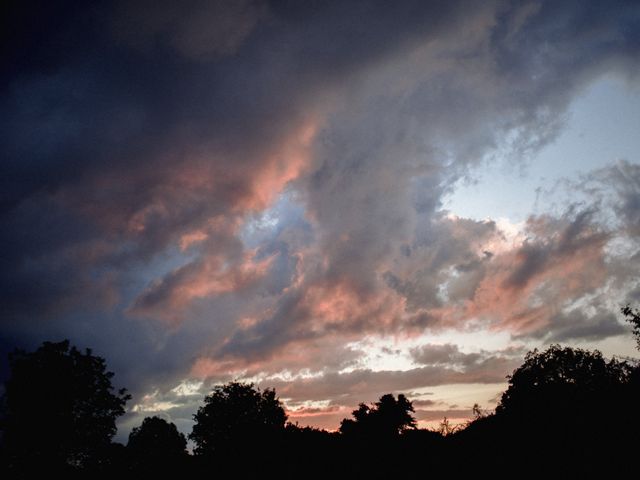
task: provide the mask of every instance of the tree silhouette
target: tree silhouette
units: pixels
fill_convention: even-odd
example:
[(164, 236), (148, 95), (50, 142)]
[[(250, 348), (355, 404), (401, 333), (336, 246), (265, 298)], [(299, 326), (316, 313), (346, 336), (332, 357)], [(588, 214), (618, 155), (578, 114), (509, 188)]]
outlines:
[(451, 454), (467, 458), (471, 465), (482, 464), (487, 471), (498, 470), (520, 472), (523, 465), (527, 465), (527, 474), (576, 477), (589, 476), (606, 466), (608, 476), (617, 478), (617, 468), (624, 471), (629, 467), (622, 459), (631, 458), (638, 444), (638, 410), (639, 392), (632, 380), (638, 369), (632, 362), (605, 359), (601, 352), (553, 345), (543, 351), (533, 350), (526, 355), (524, 363), (508, 377), (508, 388), (503, 394), (494, 414), (481, 416), (451, 437)]
[(391, 394), (384, 394), (371, 408), (362, 402), (358, 408), (352, 412), (353, 420), (349, 419), (343, 419), (340, 428), (340, 432), (346, 435), (369, 436), (379, 436), (388, 437), (397, 435), (408, 429), (414, 429), (416, 426), (416, 421), (412, 414), (414, 410), (412, 403), (402, 394), (399, 394), (397, 399)]
[(213, 392), (204, 398), (205, 405), (199, 408), (194, 416), (195, 424), (189, 438), (197, 444), (194, 450), (195, 455), (229, 454), (241, 447), (245, 450), (262, 449), (279, 433), (283, 433), (287, 416), (273, 388), (261, 391), (252, 384), (232, 382), (214, 387)]
[(464, 427), (460, 424), (458, 425), (452, 424), (446, 416), (445, 416), (439, 425), (436, 431), (444, 437), (454, 434), (459, 431)]
[(147, 471), (164, 471), (168, 468), (176, 467), (183, 463), (187, 454), (185, 436), (177, 430), (176, 426), (159, 417), (145, 417), (140, 427), (134, 427), (129, 436), (127, 447), (130, 456), (133, 469)]
[(637, 343), (637, 347), (640, 351), (640, 310), (631, 308), (630, 304), (625, 306), (623, 308), (622, 306), (621, 311), (626, 318), (627, 322), (629, 322), (632, 326), (632, 331)]
[(527, 354), (524, 362), (509, 378), (509, 386), (502, 396), (493, 419), (483, 419), (486, 427), (480, 439), (500, 447), (512, 464), (520, 464), (530, 455), (544, 448), (546, 462), (564, 465), (562, 470), (555, 471), (560, 475), (587, 474), (600, 465), (615, 464), (617, 459), (629, 453), (632, 445), (637, 445), (637, 413), (630, 381), (635, 368), (629, 362), (605, 359), (601, 352), (553, 345), (544, 351), (535, 350)]
[(124, 406), (130, 397), (123, 388), (114, 394), (111, 380), (114, 374), (107, 371), (104, 359), (93, 355), (88, 348), (84, 353), (73, 347), (66, 340), (58, 343), (45, 342), (34, 352), (28, 353), (18, 349), (9, 355), (10, 377), (7, 383), (4, 398), (5, 417), (4, 434), (4, 452), (9, 468), (17, 471), (35, 468), (73, 467), (78, 468), (95, 466), (109, 448), (111, 438), (116, 432), (115, 419), (124, 413)]
[(534, 410), (545, 409), (545, 414), (550, 414), (549, 409), (563, 409), (575, 411), (586, 406), (586, 400), (595, 401), (595, 396), (608, 395), (628, 381), (632, 368), (629, 364), (615, 360), (607, 361), (598, 350), (590, 351), (557, 345), (551, 345), (547, 350), (540, 352), (536, 349), (528, 353), (522, 366), (515, 370), (509, 378), (509, 387), (502, 397), (497, 409), (498, 413), (504, 412), (531, 415)]
[[(194, 416), (195, 424), (189, 438), (195, 442), (195, 457), (186, 454), (186, 441), (175, 425), (157, 417), (145, 418), (141, 425), (132, 430), (127, 447), (111, 442), (117, 416), (122, 415), (129, 396), (124, 389), (114, 394), (111, 372), (106, 371), (105, 361), (88, 350), (82, 352), (65, 342), (45, 343), (33, 353), (17, 350), (8, 357), (11, 374), (3, 396), (0, 475), (7, 478), (30, 477), (37, 473), (80, 473), (83, 477), (130, 474), (141, 476), (225, 473), (246, 478), (262, 476), (276, 470), (284, 478), (299, 478), (307, 474), (309, 465), (323, 459), (317, 473), (332, 478), (385, 478), (393, 475), (413, 478), (423, 474), (426, 459), (431, 474), (450, 473), (448, 465), (462, 457), (466, 461), (455, 472), (475, 474), (501, 470), (519, 474), (526, 464), (526, 475), (589, 476), (605, 466), (609, 477), (626, 476), (640, 441), (640, 364), (637, 360), (607, 360), (600, 352), (553, 345), (543, 351), (533, 350), (526, 355), (524, 363), (513, 372), (494, 414), (483, 412), (477, 404), (473, 406), (474, 420), (460, 427), (452, 427), (445, 417), (439, 432), (416, 428), (413, 404), (403, 395), (384, 394), (372, 405), (361, 403), (349, 419), (342, 419), (339, 433), (288, 424), (284, 408), (272, 388), (261, 391), (252, 384), (233, 382), (214, 387)], [(620, 309), (632, 326), (636, 340), (640, 342), (640, 311), (627, 306)]]

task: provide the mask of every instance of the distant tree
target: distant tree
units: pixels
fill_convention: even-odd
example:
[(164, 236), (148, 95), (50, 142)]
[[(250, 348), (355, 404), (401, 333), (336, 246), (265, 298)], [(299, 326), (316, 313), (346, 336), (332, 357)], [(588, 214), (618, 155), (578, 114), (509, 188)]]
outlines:
[(462, 429), (463, 425), (459, 425), (453, 424), (448, 420), (446, 416), (445, 416), (442, 421), (439, 425), (436, 431), (444, 437), (454, 434)]
[(477, 403), (475, 403), (472, 408), (473, 419), (475, 420), (486, 417), (489, 413), (481, 408), (481, 406)]
[(185, 436), (177, 430), (176, 425), (156, 416), (145, 418), (140, 426), (133, 428), (129, 436), (127, 447), (134, 469), (149, 470), (158, 470), (176, 466), (183, 462), (187, 454)]
[(214, 387), (213, 392), (204, 398), (205, 405), (200, 407), (194, 416), (195, 424), (189, 438), (195, 442), (194, 454), (199, 455), (228, 454), (240, 447), (244, 449), (257, 448), (265, 448), (269, 441), (284, 431), (287, 416), (282, 405), (273, 389), (260, 390), (251, 384), (232, 382)]
[(362, 402), (357, 409), (352, 412), (353, 420), (349, 419), (343, 419), (340, 428), (341, 433), (347, 435), (376, 436), (384, 436), (388, 437), (397, 435), (406, 430), (416, 428), (416, 422), (413, 415), (414, 409), (412, 404), (403, 394), (399, 394), (397, 399), (391, 394), (386, 394), (370, 407)]
[(58, 343), (46, 342), (31, 354), (18, 349), (9, 355), (10, 378), (6, 384), (4, 399), (3, 453), (10, 468), (15, 470), (35, 468), (70, 467), (78, 468), (95, 466), (109, 449), (112, 436), (116, 433), (116, 418), (125, 413), (124, 406), (130, 397), (124, 388), (114, 393), (111, 381), (114, 373), (106, 371), (105, 360), (95, 355), (87, 348), (83, 353), (66, 340)]

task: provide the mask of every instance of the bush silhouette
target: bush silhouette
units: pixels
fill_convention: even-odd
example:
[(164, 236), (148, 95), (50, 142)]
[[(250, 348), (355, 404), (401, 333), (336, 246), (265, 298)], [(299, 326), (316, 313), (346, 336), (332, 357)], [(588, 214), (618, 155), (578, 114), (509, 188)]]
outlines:
[(4, 401), (5, 415), (3, 446), (5, 461), (9, 469), (18, 471), (36, 468), (84, 468), (97, 467), (109, 451), (111, 438), (116, 432), (115, 419), (124, 413), (124, 407), (129, 397), (124, 389), (114, 393), (111, 381), (113, 373), (107, 371), (104, 359), (94, 356), (88, 348), (84, 353), (73, 347), (66, 340), (58, 343), (46, 342), (31, 354), (18, 349), (9, 355), (10, 377), (7, 383)]

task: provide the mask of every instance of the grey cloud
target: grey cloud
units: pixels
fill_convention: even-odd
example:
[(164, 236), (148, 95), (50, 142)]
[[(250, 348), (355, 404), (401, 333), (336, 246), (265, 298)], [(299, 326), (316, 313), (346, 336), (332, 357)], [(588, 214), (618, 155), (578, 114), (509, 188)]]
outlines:
[(534, 220), (530, 222), (530, 232), (531, 236), (517, 252), (518, 264), (511, 274), (505, 279), (504, 288), (522, 288), (537, 275), (545, 271), (549, 265), (556, 263), (594, 247), (598, 248), (603, 246), (610, 235), (592, 220), (594, 216), (594, 210), (586, 209), (576, 213), (570, 207), (568, 212), (561, 218), (545, 222), (545, 219)]
[[(326, 39), (337, 44), (351, 34), (345, 23), (334, 26), (339, 35), (331, 35), (332, 21), (345, 22), (362, 12), (365, 5), (325, 6), (310, 16), (303, 10), (274, 5), (276, 21), (264, 26), (258, 38), (225, 65), (214, 63), (189, 65), (159, 51), (147, 56), (111, 45), (111, 30), (100, 20), (114, 14), (109, 5), (100, 5), (94, 10), (78, 8), (69, 17), (67, 5), (16, 13), (16, 32), (28, 34), (31, 20), (45, 24), (46, 37), (57, 40), (61, 50), (49, 51), (38, 42), (16, 41), (2, 97), (6, 118), (12, 119), (1, 142), (8, 159), (3, 168), (3, 205), (10, 209), (25, 201), (37, 201), (40, 207), (61, 200), (65, 216), (59, 226), (66, 230), (81, 227), (88, 232), (77, 248), (91, 247), (108, 236), (105, 257), (93, 261), (104, 262), (115, 254), (127, 262), (147, 261), (186, 232), (201, 227), (208, 218), (231, 209), (251, 191), (246, 172), (255, 167), (274, 140), (283, 137), (326, 84), (326, 77), (363, 66), (425, 26), (418, 20), (433, 17), (421, 9), (401, 20), (413, 20), (399, 29), (381, 28), (398, 20), (380, 14), (380, 31), (368, 30), (364, 21), (362, 31), (349, 46), (350, 50), (334, 45), (313, 63), (304, 60), (328, 47)], [(184, 16), (173, 19), (178, 30), (189, 30), (190, 20), (199, 17), (196, 8), (218, 8), (195, 3), (196, 11), (186, 8)], [(210, 178), (210, 183), (196, 187), (179, 179), (184, 171)], [(133, 236), (125, 227), (138, 218), (145, 219), (145, 233)], [(138, 20), (137, 31), (156, 28), (153, 14)], [(54, 247), (42, 244), (38, 253), (52, 256), (59, 253)], [(4, 229), (6, 241), (13, 242), (18, 229)], [(372, 45), (367, 36), (383, 34), (385, 40)], [(36, 216), (25, 222), (38, 228), (42, 220)], [(19, 253), (8, 272), (14, 271), (24, 253)], [(67, 279), (52, 272), (48, 274), (62, 284)], [(380, 13), (377, 9), (368, 13), (372, 21)], [(126, 3), (128, 7), (140, 13), (137, 4)], [(275, 50), (263, 47), (272, 43), (279, 45)], [(34, 231), (24, 233), (31, 242)], [(41, 290), (31, 295), (46, 295)]]
[(425, 407), (431, 407), (438, 404), (438, 402), (432, 400), (426, 399), (412, 399), (411, 401), (414, 408)]
[(155, 2), (149, 1), (123, 2), (119, 5), (113, 19), (113, 30), (118, 39), (146, 53), (151, 53), (158, 44), (166, 43), (178, 52), (190, 59), (204, 61), (235, 53), (246, 40), (258, 22), (267, 15), (266, 2), (247, 0), (216, 0), (212, 1), (190, 0), (179, 5), (169, 1)]
[(446, 365), (450, 366), (459, 364), (465, 366), (471, 365), (482, 359), (483, 355), (479, 353), (474, 353), (466, 354), (460, 351), (457, 345), (451, 344), (429, 344), (414, 348), (410, 352), (413, 360), (418, 363), (424, 365)]
[[(609, 167), (597, 170), (586, 175), (580, 181), (573, 184), (574, 188), (581, 190), (591, 197), (597, 199), (602, 203), (609, 203), (608, 207), (616, 214), (615, 218), (619, 224), (615, 226), (635, 237), (640, 233), (640, 180), (640, 166), (625, 160), (620, 160)], [(613, 188), (614, 195), (607, 194)]]
[(625, 300), (625, 303), (629, 304), (633, 304), (640, 303), (640, 285), (627, 293), (627, 296)]
[[(468, 219), (454, 219), (438, 216), (427, 225), (423, 224), (417, 234), (413, 245), (407, 249), (407, 254), (395, 261), (394, 270), (383, 273), (383, 278), (390, 287), (407, 299), (408, 310), (440, 306), (444, 303), (472, 298), (474, 291), (485, 273), (484, 264), (491, 256), (490, 252), (483, 251), (485, 245), (501, 235), (493, 221), (476, 221)], [(442, 295), (442, 285), (446, 285), (446, 297)]]
[(573, 340), (584, 340), (595, 341), (604, 339), (608, 337), (625, 334), (628, 332), (611, 311), (600, 308), (591, 315), (580, 309), (575, 309), (565, 313), (561, 312), (550, 319), (549, 325), (545, 328), (532, 333), (532, 337), (543, 339), (549, 342), (565, 342)]

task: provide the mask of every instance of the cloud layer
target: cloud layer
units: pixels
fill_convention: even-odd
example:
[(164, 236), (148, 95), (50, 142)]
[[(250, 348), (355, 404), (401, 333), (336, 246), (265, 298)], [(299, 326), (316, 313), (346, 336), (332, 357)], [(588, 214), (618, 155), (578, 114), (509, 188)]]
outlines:
[[(213, 382), (246, 377), (277, 388), (295, 418), (329, 426), (359, 401), (373, 401), (381, 393), (453, 384), (500, 384), (522, 355), (427, 341), (444, 332), (507, 332), (515, 342), (599, 341), (626, 331), (608, 308), (638, 298), (640, 168), (625, 160), (567, 183), (569, 200), (561, 210), (533, 214), (515, 235), (494, 221), (461, 218), (443, 209), (444, 196), (498, 154), (522, 163), (559, 134), (571, 99), (601, 75), (618, 75), (637, 83), (640, 54), (640, 9), (632, 2), (401, 2), (391, 7), (387, 2), (185, 2), (178, 10), (172, 2), (70, 2), (21, 2), (7, 8), (0, 95), (2, 166), (0, 178), (2, 351), (62, 337), (96, 348), (135, 395), (135, 414), (164, 410), (187, 426), (188, 410)], [(397, 350), (380, 356), (388, 366), (372, 368), (374, 352), (353, 346), (366, 339), (384, 339)], [(195, 393), (185, 395), (174, 390), (188, 379), (199, 383)], [(451, 405), (431, 404), (431, 410), (443, 412)]]

